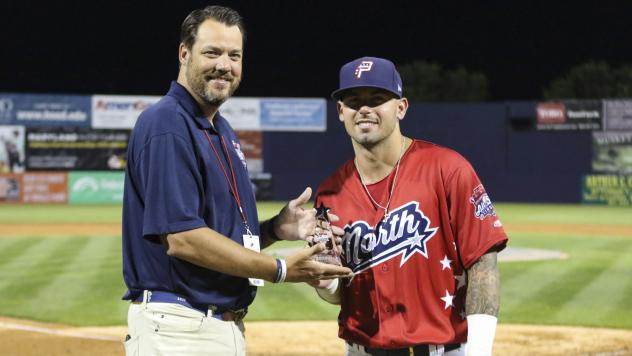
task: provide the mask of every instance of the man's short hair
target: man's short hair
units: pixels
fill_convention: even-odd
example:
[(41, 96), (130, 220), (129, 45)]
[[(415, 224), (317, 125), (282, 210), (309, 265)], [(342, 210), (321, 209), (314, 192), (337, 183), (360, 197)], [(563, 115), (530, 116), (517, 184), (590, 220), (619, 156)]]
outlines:
[(246, 38), (246, 34), (242, 16), (235, 10), (228, 7), (213, 5), (201, 9), (197, 9), (193, 11), (186, 17), (181, 26), (180, 38), (180, 42), (185, 44), (186, 48), (191, 49), (196, 40), (197, 35), (200, 24), (207, 20), (211, 19), (228, 26), (237, 26), (242, 34), (243, 42)]

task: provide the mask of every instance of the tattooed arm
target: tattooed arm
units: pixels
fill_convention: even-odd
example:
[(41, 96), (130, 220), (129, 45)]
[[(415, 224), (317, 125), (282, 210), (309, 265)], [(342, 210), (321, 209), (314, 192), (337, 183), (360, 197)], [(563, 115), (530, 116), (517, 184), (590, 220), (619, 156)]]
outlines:
[(470, 267), (467, 272), (468, 280), (466, 303), (466, 314), (486, 314), (494, 316), (498, 315), (500, 299), (500, 279), (497, 267), (497, 252), (491, 251), (482, 256), (479, 260)]
[(497, 321), (500, 299), (500, 279), (497, 267), (497, 251), (490, 250), (468, 269), (467, 273), (468, 277), (468, 281), (466, 301), (466, 310), (468, 325), (468, 337), (465, 352), (466, 356), (491, 356)]

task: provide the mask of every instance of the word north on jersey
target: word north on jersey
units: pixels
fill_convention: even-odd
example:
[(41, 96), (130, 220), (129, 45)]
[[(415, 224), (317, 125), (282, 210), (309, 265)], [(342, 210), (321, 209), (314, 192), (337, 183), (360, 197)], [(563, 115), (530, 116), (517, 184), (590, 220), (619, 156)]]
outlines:
[(427, 243), (435, 234), (439, 227), (431, 227), (431, 222), (419, 208), (419, 202), (412, 201), (392, 211), (388, 218), (381, 221), (373, 229), (366, 221), (356, 221), (344, 227), (343, 249), (342, 256), (345, 260), (348, 267), (356, 273), (363, 271), (382, 262), (401, 255), (400, 267), (414, 254), (418, 253), (428, 258)]

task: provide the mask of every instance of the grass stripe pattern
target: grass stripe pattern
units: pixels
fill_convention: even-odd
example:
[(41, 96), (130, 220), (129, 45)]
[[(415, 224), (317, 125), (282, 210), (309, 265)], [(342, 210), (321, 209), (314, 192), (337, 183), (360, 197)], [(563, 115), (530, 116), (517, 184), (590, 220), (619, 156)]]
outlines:
[[(520, 204), (497, 204), (497, 211), (507, 226), (520, 225), (520, 231), (509, 231), (511, 248), (531, 248), (556, 250), (568, 255), (567, 259), (525, 262), (503, 262), (499, 264), (502, 282), (500, 322), (612, 327), (632, 329), (632, 281), (628, 274), (632, 269), (632, 208), (616, 208), (566, 205)], [(0, 236), (0, 315), (78, 325), (121, 325), (126, 323), (127, 303), (119, 300), (126, 289), (122, 280), (120, 235), (106, 236), (96, 234), (72, 235), (61, 237), (39, 236), (12, 236)], [(339, 309), (320, 300), (312, 288), (305, 284), (267, 284), (259, 289), (257, 297), (250, 310), (246, 320), (335, 320)], [(120, 224), (121, 206), (57, 206), (53, 209), (46, 206), (0, 206), (0, 227), (6, 228), (14, 224)], [(619, 234), (591, 234), (577, 230), (586, 224), (623, 227)], [(260, 220), (270, 218), (284, 205), (279, 203), (261, 203), (259, 207)], [(267, 249), (265, 253), (274, 254), (277, 249), (301, 246), (301, 243), (284, 242)], [(547, 224), (556, 224), (553, 232), (542, 231)]]

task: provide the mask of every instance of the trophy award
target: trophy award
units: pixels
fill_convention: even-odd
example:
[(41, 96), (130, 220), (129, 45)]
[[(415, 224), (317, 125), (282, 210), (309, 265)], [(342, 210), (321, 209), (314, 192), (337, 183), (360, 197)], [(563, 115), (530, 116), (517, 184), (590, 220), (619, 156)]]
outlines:
[(322, 202), (316, 210), (316, 225), (309, 244), (311, 246), (320, 243), (325, 243), (326, 249), (320, 253), (312, 256), (313, 260), (324, 263), (341, 266), (342, 265), (340, 257), (341, 253), (340, 245), (336, 244), (335, 237), (332, 231), (329, 217), (327, 213), (329, 208), (325, 207)]

